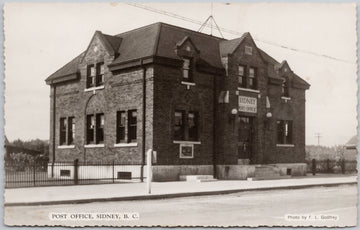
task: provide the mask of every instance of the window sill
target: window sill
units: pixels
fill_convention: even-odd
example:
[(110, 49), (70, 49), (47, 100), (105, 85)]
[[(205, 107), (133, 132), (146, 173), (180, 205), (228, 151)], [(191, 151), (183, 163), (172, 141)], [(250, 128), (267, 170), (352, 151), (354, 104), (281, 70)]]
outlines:
[(104, 144), (88, 144), (83, 147), (87, 148), (100, 148), (104, 147)]
[(178, 158), (183, 159), (192, 159), (195, 157), (191, 156), (181, 156)]
[(100, 86), (88, 88), (85, 89), (84, 92), (94, 91), (97, 90), (104, 89), (104, 85), (102, 85)]
[(276, 144), (276, 147), (295, 147), (295, 145), (293, 144)]
[(181, 84), (192, 86), (193, 86), (197, 85), (193, 82), (181, 81)]
[(59, 148), (57, 149), (70, 149), (75, 148), (75, 145), (61, 145), (57, 147)]
[(291, 100), (291, 97), (287, 97), (283, 96), (280, 98), (286, 101)]
[(176, 144), (201, 144), (201, 142), (199, 141), (180, 141), (174, 140), (173, 143)]
[(245, 88), (239, 87), (238, 88), (239, 91), (243, 91), (257, 93), (259, 94), (261, 92), (258, 90)]
[(134, 147), (138, 146), (138, 143), (134, 142), (132, 143), (120, 143), (114, 144), (114, 147)]

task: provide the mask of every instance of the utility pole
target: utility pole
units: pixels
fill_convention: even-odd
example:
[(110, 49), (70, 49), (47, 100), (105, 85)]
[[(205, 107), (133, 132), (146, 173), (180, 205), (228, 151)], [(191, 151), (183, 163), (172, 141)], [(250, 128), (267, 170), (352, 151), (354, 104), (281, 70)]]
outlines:
[(318, 145), (320, 145), (320, 138), (322, 137), (321, 134), (322, 133), (315, 133), (315, 136), (318, 140)]

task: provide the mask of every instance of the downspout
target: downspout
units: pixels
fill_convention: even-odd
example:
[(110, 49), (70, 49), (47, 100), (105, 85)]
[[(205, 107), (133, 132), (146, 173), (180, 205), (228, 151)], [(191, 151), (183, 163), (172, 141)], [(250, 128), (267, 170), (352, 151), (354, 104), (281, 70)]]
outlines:
[(54, 173), (55, 155), (55, 150), (56, 150), (55, 146), (56, 136), (55, 138), (56, 130), (56, 111), (56, 87), (57, 86), (53, 85), (53, 104), (52, 125), (52, 159), (51, 175), (52, 179), (54, 177)]
[(213, 118), (213, 174), (214, 178), (217, 178), (217, 160), (216, 153), (217, 155), (216, 147), (217, 149), (216, 131), (216, 125), (217, 121), (216, 120), (217, 104), (217, 100), (216, 91), (217, 93), (216, 75), (214, 75), (213, 80)]
[(142, 154), (141, 173), (141, 182), (145, 181), (144, 180), (144, 170), (146, 154), (146, 67), (143, 66), (143, 61), (141, 58), (140, 63), (141, 68), (142, 66), (143, 74), (143, 99), (142, 124)]

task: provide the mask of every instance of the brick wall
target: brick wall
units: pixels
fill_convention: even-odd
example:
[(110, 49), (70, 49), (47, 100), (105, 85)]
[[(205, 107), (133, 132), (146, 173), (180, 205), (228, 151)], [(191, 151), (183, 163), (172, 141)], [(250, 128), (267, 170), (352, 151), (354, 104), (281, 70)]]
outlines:
[[(142, 144), (143, 90), (143, 68), (139, 68), (120, 72), (113, 74), (105, 67), (105, 80), (104, 89), (85, 92), (86, 84), (87, 65), (100, 62), (104, 62), (105, 66), (111, 63), (114, 57), (109, 55), (103, 46), (96, 34), (83, 61), (80, 65), (80, 70), (81, 76), (80, 81), (68, 82), (56, 85), (56, 115), (55, 122), (56, 128), (55, 137), (56, 143), (55, 145), (56, 161), (72, 161), (76, 159), (83, 161), (107, 162), (115, 160), (122, 163), (142, 163)], [(133, 147), (114, 147), (116, 140), (116, 111), (126, 110), (137, 109), (137, 146)], [(86, 140), (86, 114), (92, 114), (94, 113), (104, 113), (105, 117), (104, 136), (104, 147), (96, 148), (85, 148)], [(147, 107), (146, 116), (146, 149), (152, 148), (152, 128), (153, 114), (152, 110), (153, 98), (153, 68), (150, 66), (146, 66), (146, 103)], [(67, 117), (70, 116), (75, 116), (75, 138), (74, 142), (75, 148), (63, 149), (58, 148), (59, 142), (59, 133), (60, 117)], [(53, 100), (53, 88), (51, 91), (51, 100)], [(52, 140), (53, 131), (51, 126), (51, 136), (50, 140)], [(54, 110), (51, 105), (51, 117)], [(52, 156), (52, 142), (50, 148), (51, 151), (50, 156)], [(54, 120), (51, 118), (51, 125)]]
[[(181, 84), (182, 72), (180, 67), (170, 67), (157, 65), (155, 68), (154, 103), (154, 148), (157, 152), (158, 160), (158, 164), (166, 165), (167, 164), (181, 164), (185, 165), (202, 164), (212, 164), (213, 152), (213, 136), (214, 114), (213, 76), (209, 74), (200, 73), (195, 70), (193, 74), (194, 81), (196, 85), (191, 87), (188, 90), (186, 85)], [(173, 143), (174, 139), (174, 114), (175, 110), (198, 111), (199, 115), (199, 140), (201, 144), (194, 144), (194, 159), (180, 159), (179, 154), (179, 144)]]

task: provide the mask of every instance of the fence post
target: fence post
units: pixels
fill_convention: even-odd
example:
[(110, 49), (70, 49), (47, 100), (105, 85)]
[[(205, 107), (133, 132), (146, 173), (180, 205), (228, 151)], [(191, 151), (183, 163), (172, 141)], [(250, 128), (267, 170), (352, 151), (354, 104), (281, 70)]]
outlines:
[(74, 184), (77, 185), (78, 183), (78, 159), (75, 159), (74, 162)]
[(36, 184), (36, 162), (34, 159), (33, 170), (33, 185), (35, 188)]
[(316, 159), (312, 159), (312, 175), (316, 175)]
[(152, 173), (152, 149), (149, 149), (147, 152), (147, 180), (146, 179), (147, 183), (147, 190), (148, 194), (151, 194), (151, 189)]
[(114, 179), (115, 175), (114, 168), (115, 164), (114, 163), (114, 159), (112, 162), (112, 182), (114, 183), (115, 182)]

